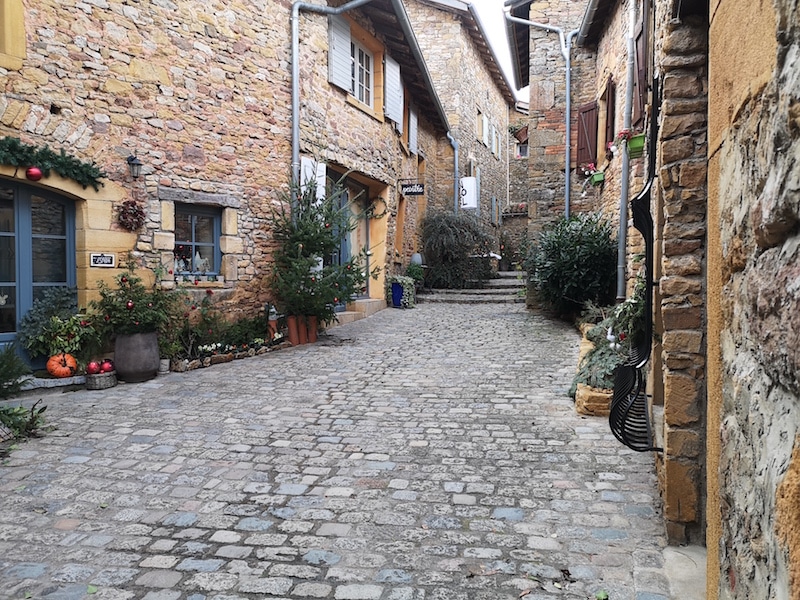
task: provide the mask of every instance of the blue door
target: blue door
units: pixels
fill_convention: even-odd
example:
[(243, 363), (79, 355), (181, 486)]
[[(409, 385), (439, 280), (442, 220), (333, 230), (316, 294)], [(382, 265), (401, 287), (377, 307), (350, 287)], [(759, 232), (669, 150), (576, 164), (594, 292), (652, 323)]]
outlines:
[(75, 246), (75, 210), (73, 201), (31, 186), (14, 182), (0, 181), (0, 345), (15, 340), (19, 321), (47, 288), (58, 286), (76, 286)]

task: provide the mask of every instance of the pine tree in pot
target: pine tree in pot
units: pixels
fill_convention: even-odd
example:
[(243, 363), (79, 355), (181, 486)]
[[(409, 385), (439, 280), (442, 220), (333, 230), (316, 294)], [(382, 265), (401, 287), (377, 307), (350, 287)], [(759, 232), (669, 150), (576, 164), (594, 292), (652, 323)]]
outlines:
[[(284, 196), (279, 207), (273, 211), (273, 238), (277, 244), (273, 257), (273, 266), (268, 283), (273, 300), (287, 317), (290, 341), (301, 344), (300, 330), (305, 329), (314, 340), (317, 326), (334, 321), (336, 317), (335, 308), (337, 304), (349, 301), (361, 291), (366, 280), (364, 251), (344, 262), (332, 260), (337, 255), (341, 242), (356, 226), (350, 206), (343, 202), (343, 189), (338, 183), (331, 185), (324, 198), (318, 197), (316, 183), (310, 181), (295, 188), (294, 200)], [(298, 334), (295, 338), (295, 323)]]

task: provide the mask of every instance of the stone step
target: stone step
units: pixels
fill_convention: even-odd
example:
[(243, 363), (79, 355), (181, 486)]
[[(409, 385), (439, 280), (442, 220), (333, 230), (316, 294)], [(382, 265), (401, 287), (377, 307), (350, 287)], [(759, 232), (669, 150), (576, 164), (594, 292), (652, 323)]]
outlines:
[(431, 290), (417, 295), (417, 303), (435, 303), (474, 304), (492, 304), (525, 303), (525, 297), (520, 294), (501, 294), (493, 293), (485, 294), (467, 293), (486, 290)]

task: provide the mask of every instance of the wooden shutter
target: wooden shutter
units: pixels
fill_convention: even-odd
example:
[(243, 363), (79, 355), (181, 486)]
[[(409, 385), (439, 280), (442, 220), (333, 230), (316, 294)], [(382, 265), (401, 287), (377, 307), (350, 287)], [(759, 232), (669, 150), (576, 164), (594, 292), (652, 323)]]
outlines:
[(578, 120), (576, 161), (578, 165), (586, 163), (595, 163), (597, 155), (597, 138), (598, 116), (598, 107), (596, 101), (583, 105), (578, 108)]
[(353, 85), (350, 31), (350, 26), (346, 19), (338, 15), (329, 15), (329, 47), (328, 60), (329, 82), (353, 94), (352, 83)]
[(409, 110), (409, 138), (408, 142), (409, 146), (409, 151), (413, 154), (418, 154), (418, 116), (416, 110), (410, 107)]
[(615, 139), (616, 101), (616, 85), (610, 77), (605, 90), (606, 113), (605, 142), (607, 144)]
[(641, 130), (644, 126), (644, 121), (648, 81), (648, 57), (649, 37), (648, 25), (650, 21), (650, 4), (648, 0), (643, 0), (639, 23), (636, 30), (635, 45), (635, 80), (633, 97), (632, 128)]
[(397, 130), (402, 132), (403, 128), (403, 90), (399, 64), (393, 59), (387, 55), (385, 58), (384, 82), (385, 86), (385, 115), (397, 125)]

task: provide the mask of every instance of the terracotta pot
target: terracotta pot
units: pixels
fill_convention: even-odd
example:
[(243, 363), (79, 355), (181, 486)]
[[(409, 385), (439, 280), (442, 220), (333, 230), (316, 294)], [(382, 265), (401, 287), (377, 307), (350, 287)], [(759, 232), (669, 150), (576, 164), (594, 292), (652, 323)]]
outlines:
[(308, 344), (308, 334), (306, 316), (298, 316), (298, 322), (299, 344)]
[(308, 340), (309, 343), (315, 343), (318, 338), (318, 317), (315, 315), (311, 315), (306, 317), (307, 330)]
[(158, 373), (160, 362), (157, 333), (153, 332), (143, 333), (117, 335), (115, 343), (115, 366), (118, 379), (127, 382), (142, 382), (154, 378)]
[(300, 340), (298, 322), (298, 317), (295, 315), (290, 315), (286, 317), (287, 323), (287, 327), (289, 340), (292, 345), (296, 346), (300, 344)]

